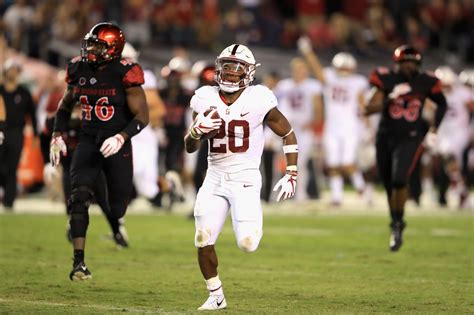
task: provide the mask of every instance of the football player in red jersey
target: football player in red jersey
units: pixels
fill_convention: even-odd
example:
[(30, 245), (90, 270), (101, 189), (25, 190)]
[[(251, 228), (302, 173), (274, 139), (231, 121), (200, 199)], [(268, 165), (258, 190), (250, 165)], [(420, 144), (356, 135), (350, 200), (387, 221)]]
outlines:
[(125, 42), (124, 34), (118, 26), (110, 23), (98, 23), (84, 37), (80, 56), (73, 59), (68, 63), (66, 79), (68, 86), (57, 110), (50, 148), (51, 164), (58, 165), (61, 154), (67, 154), (66, 146), (60, 134), (67, 130), (72, 109), (77, 102), (82, 107), (82, 126), (78, 144), (72, 159), (71, 172), (71, 197), (70, 201), (71, 213), (70, 223), (74, 252), (73, 268), (69, 276), (71, 280), (86, 280), (92, 277), (84, 261), (84, 253), (87, 227), (89, 222), (88, 208), (93, 196), (93, 187), (102, 170), (106, 178), (110, 209), (114, 217), (119, 218), (123, 217), (126, 211), (132, 188), (133, 167), (132, 158), (132, 150), (130, 138), (139, 133), (148, 123), (148, 109), (144, 92), (141, 86), (144, 82), (143, 69), (136, 63), (120, 58)]
[[(374, 88), (373, 93), (365, 109), (367, 115), (378, 112), (382, 113), (376, 138), (377, 160), (378, 169), (387, 194), (391, 218), (391, 234), (389, 247), (391, 251), (398, 251), (402, 244), (402, 233), (406, 225), (403, 219), (404, 215), (404, 208), (407, 198), (407, 181), (422, 151), (422, 143), (424, 139), (427, 145), (432, 146), (436, 138), (436, 129), (440, 124), (447, 107), (446, 100), (441, 90), (441, 82), (433, 75), (420, 71), (420, 67), (422, 59), (421, 53), (412, 47), (404, 45), (399, 47), (394, 51), (393, 58), (395, 64), (393, 69), (378, 68), (371, 74), (370, 81)], [(434, 126), (430, 128), (428, 124), (422, 117), (423, 108), (427, 97), (437, 104)]]

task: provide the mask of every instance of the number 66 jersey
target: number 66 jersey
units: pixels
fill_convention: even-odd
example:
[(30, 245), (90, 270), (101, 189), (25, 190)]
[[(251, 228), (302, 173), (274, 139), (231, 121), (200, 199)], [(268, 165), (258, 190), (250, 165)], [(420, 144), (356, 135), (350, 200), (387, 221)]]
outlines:
[(248, 169), (259, 169), (264, 143), (263, 123), (266, 115), (271, 109), (277, 106), (277, 100), (273, 92), (266, 87), (261, 85), (254, 85), (246, 88), (234, 103), (227, 105), (221, 98), (219, 92), (219, 87), (208, 86), (204, 86), (195, 91), (190, 103), (191, 108), (197, 113), (205, 112), (206, 110), (216, 108), (223, 122), (217, 135), (209, 140), (209, 152), (208, 157), (209, 169), (228, 173), (232, 173)]

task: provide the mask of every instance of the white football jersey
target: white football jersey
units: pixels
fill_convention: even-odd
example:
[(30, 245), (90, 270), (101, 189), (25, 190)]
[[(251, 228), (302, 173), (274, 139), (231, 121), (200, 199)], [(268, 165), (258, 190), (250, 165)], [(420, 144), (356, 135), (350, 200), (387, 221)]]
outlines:
[(321, 94), (321, 84), (317, 80), (309, 78), (297, 84), (292, 78), (282, 80), (278, 83), (274, 90), (279, 103), (279, 110), (283, 113), (297, 133), (314, 120), (314, 97), (319, 94)]
[(346, 76), (339, 76), (333, 68), (324, 68), (324, 74), (326, 82), (323, 90), (325, 109), (325, 130), (331, 132), (353, 132), (358, 129), (359, 121), (358, 113), (359, 109), (359, 95), (365, 93), (369, 87), (368, 81), (364, 76), (357, 74), (353, 74)]
[(456, 85), (448, 92), (444, 92), (448, 107), (444, 117), (439, 128), (438, 133), (440, 137), (452, 137), (461, 133), (468, 133), (470, 121), (470, 114), (466, 105), (472, 98), (469, 88), (461, 85)]
[(246, 88), (235, 102), (230, 105), (225, 104), (219, 94), (219, 87), (207, 86), (202, 87), (195, 91), (190, 103), (191, 108), (198, 114), (212, 108), (216, 108), (223, 121), (220, 131), (214, 138), (209, 140), (209, 153), (208, 157), (209, 169), (212, 169), (228, 173), (232, 173), (247, 169), (257, 169), (259, 168), (264, 145), (264, 140), (263, 123), (265, 115), (273, 108), (277, 106), (277, 99), (271, 90), (262, 85), (253, 85)]

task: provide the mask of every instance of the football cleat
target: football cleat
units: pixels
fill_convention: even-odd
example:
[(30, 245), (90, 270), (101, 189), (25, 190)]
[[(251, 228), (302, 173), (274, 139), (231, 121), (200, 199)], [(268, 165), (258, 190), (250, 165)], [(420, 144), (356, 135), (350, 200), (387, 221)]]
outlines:
[(405, 222), (393, 222), (390, 224), (391, 232), (390, 241), (389, 245), (392, 252), (398, 251), (402, 245), (403, 244), (402, 233), (404, 229), (406, 226)]
[(80, 262), (76, 264), (73, 264), (73, 270), (70, 272), (69, 277), (71, 281), (81, 281), (88, 280), (92, 278), (92, 274), (91, 273), (88, 269), (84, 262)]
[(115, 242), (118, 249), (125, 248), (126, 248), (129, 246), (128, 243), (126, 236), (120, 232), (113, 234), (113, 238)]
[(170, 187), (170, 196), (169, 194), (170, 201), (169, 208), (171, 211), (172, 205), (173, 207), (174, 202), (184, 202), (185, 200), (185, 193), (181, 180), (180, 175), (175, 171), (170, 171), (166, 172), (165, 177)]
[(224, 295), (210, 295), (203, 305), (198, 308), (198, 310), (217, 310), (226, 308), (227, 304)]

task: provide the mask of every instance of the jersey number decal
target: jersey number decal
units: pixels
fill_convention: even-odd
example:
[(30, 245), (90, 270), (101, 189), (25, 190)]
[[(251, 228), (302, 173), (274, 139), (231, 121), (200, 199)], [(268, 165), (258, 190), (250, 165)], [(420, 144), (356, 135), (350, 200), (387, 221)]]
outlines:
[(404, 117), (407, 122), (413, 122), (417, 120), (419, 116), (421, 106), (421, 102), (417, 99), (413, 99), (408, 102), (407, 108), (404, 108), (403, 103), (404, 105), (404, 99), (398, 98), (391, 103), (389, 107), (389, 112), (390, 116), (394, 119), (400, 119)]
[(97, 118), (102, 121), (108, 121), (113, 117), (114, 113), (114, 106), (109, 106), (108, 97), (102, 97), (98, 99), (94, 107), (90, 105), (87, 96), (83, 95), (79, 98), (83, 114), (83, 119), (87, 120), (91, 120), (91, 113), (94, 108), (94, 113)]
[[(227, 128), (228, 144), (224, 143), (214, 146), (214, 139), (221, 139), (225, 138), (226, 134), (226, 125), (224, 120), (216, 136), (210, 139), (210, 152), (215, 153), (227, 153), (227, 144), (230, 151), (234, 153), (245, 152), (249, 149), (249, 125), (248, 121), (242, 120), (233, 120), (228, 123)], [(236, 130), (241, 128), (243, 132), (242, 138), (242, 142), (237, 145), (236, 140), (241, 138), (236, 136)]]

